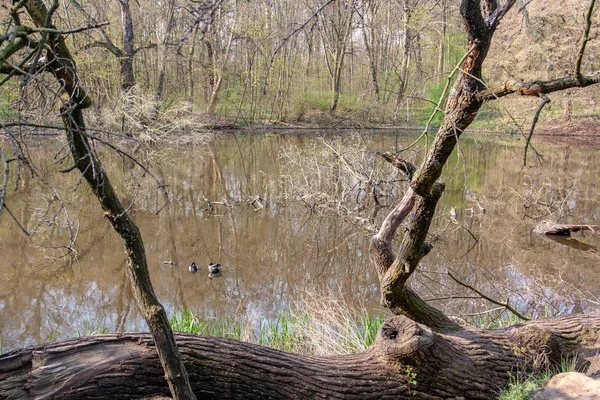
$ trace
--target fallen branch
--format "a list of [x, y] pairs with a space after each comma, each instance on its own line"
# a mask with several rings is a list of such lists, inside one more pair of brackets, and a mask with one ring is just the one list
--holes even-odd
[[599, 228], [598, 225], [571, 224], [558, 224], [549, 220], [546, 220], [539, 223], [533, 230], [533, 232], [538, 234], [553, 235], [563, 235], [568, 236], [572, 232], [576, 232], [580, 231], [587, 230], [594, 232], [598, 232]]

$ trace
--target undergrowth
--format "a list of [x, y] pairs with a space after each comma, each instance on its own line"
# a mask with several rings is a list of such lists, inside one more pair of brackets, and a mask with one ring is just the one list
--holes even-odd
[[541, 388], [555, 375], [562, 373], [576, 371], [576, 356], [561, 360], [560, 364], [549, 370], [544, 371], [540, 374], [527, 376], [525, 379], [521, 378], [517, 375], [512, 377], [511, 382], [507, 387], [501, 390], [499, 395], [498, 400], [526, 400], [531, 399], [534, 393]]
[[364, 309], [358, 310], [346, 305], [343, 301], [332, 298], [323, 299], [308, 295], [291, 310], [280, 312], [276, 318], [262, 318], [222, 319], [204, 318], [187, 309], [175, 312], [170, 320], [173, 331], [230, 338], [266, 346], [284, 351], [315, 355], [356, 353], [366, 349], [374, 342], [378, 330], [384, 319], [384, 314], [372, 315]]

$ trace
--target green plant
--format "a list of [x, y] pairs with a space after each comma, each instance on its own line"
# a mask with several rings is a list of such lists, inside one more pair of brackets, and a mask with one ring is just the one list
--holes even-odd
[[13, 102], [15, 102], [18, 98], [18, 94], [19, 92], [16, 83], [12, 81], [8, 81], [0, 90], [0, 121], [5, 121], [17, 118], [18, 117], [18, 113], [13, 106]]
[[417, 373], [414, 367], [410, 365], [406, 365], [404, 371], [407, 377], [407, 382], [409, 386], [417, 387]]
[[498, 400], [529, 400], [537, 390], [541, 389], [546, 382], [556, 374], [576, 371], [577, 355], [570, 357], [561, 359], [560, 364], [539, 374], [525, 377], [525, 379], [520, 378], [518, 374], [511, 377], [511, 381], [509, 385], [500, 391]]
[[308, 354], [346, 354], [359, 352], [373, 344], [378, 330], [384, 319], [383, 313], [376, 316], [369, 314], [366, 310], [349, 307], [346, 302], [331, 295], [325, 296], [310, 294], [297, 304], [291, 310], [280, 312], [275, 319], [263, 318], [255, 319], [249, 318], [234, 320], [220, 320], [212, 318], [203, 319], [196, 315], [189, 309], [175, 312], [170, 320], [173, 331], [231, 338], [287, 351]]
[[[99, 325], [92, 331], [90, 327], [90, 323], [88, 319], [84, 320], [84, 326], [83, 335], [81, 331], [77, 330], [77, 332], [72, 336], [74, 337], [89, 336], [101, 334], [105, 334], [108, 330], [106, 328]], [[50, 342], [54, 341], [54, 335], [55, 333], [54, 330]]]

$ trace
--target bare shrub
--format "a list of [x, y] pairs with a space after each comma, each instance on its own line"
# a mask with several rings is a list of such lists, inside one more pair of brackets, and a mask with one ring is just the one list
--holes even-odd
[[278, 182], [280, 189], [280, 200], [284, 202], [300, 201], [308, 208], [316, 212], [333, 212], [357, 215], [376, 206], [387, 206], [397, 198], [402, 187], [399, 183], [406, 179], [394, 168], [378, 159], [376, 152], [369, 149], [368, 144], [369, 137], [354, 132], [344, 136], [322, 137], [307, 144], [299, 142], [287, 144], [281, 149], [282, 167], [281, 176]]

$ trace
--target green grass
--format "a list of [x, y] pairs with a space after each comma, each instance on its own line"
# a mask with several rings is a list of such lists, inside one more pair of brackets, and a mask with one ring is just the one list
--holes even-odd
[[18, 100], [18, 94], [19, 92], [17, 84], [13, 81], [8, 81], [0, 90], [0, 121], [7, 121], [12, 120], [18, 117], [18, 112], [13, 106], [14, 101]]
[[549, 372], [536, 377], [531, 377], [525, 380], [520, 381], [518, 378], [514, 378], [509, 386], [501, 391], [498, 400], [526, 400], [531, 398], [534, 392], [542, 388], [543, 384], [553, 376], [553, 374]]
[[546, 382], [559, 373], [572, 372], [576, 371], [576, 357], [561, 360], [561, 364], [550, 370], [546, 370], [540, 374], [529, 376], [524, 379], [521, 379], [517, 376], [513, 377], [510, 384], [505, 388], [501, 390], [499, 395], [498, 400], [526, 400], [531, 399], [534, 393], [543, 387]]
[[[99, 324], [93, 331], [90, 326], [90, 322], [86, 319], [85, 321], [84, 319], [84, 327], [83, 331], [78, 330], [71, 336], [74, 337], [89, 336], [93, 335], [104, 334], [108, 331], [105, 327], [101, 327]], [[54, 336], [55, 332], [53, 332], [53, 336], [50, 341], [53, 342], [54, 340]]]
[[[470, 324], [479, 328], [486, 329], [495, 329], [524, 322], [523, 320], [507, 310], [504, 309], [499, 312], [489, 312], [476, 315], [466, 320]], [[547, 304], [543, 309], [535, 310], [525, 314], [524, 315], [532, 319], [549, 318], [557, 315], [557, 310]]]
[[314, 315], [303, 312], [282, 312], [274, 319], [261, 318], [257, 320], [245, 319], [240, 320], [220, 319], [205, 319], [198, 316], [189, 310], [182, 310], [174, 313], [171, 319], [172, 330], [179, 332], [230, 338], [266, 346], [284, 351], [308, 354], [347, 354], [359, 352], [369, 347], [374, 341], [378, 330], [384, 319], [384, 315], [372, 316], [364, 312], [353, 318], [349, 318], [343, 311], [338, 315], [342, 317], [335, 320], [326, 320]]

